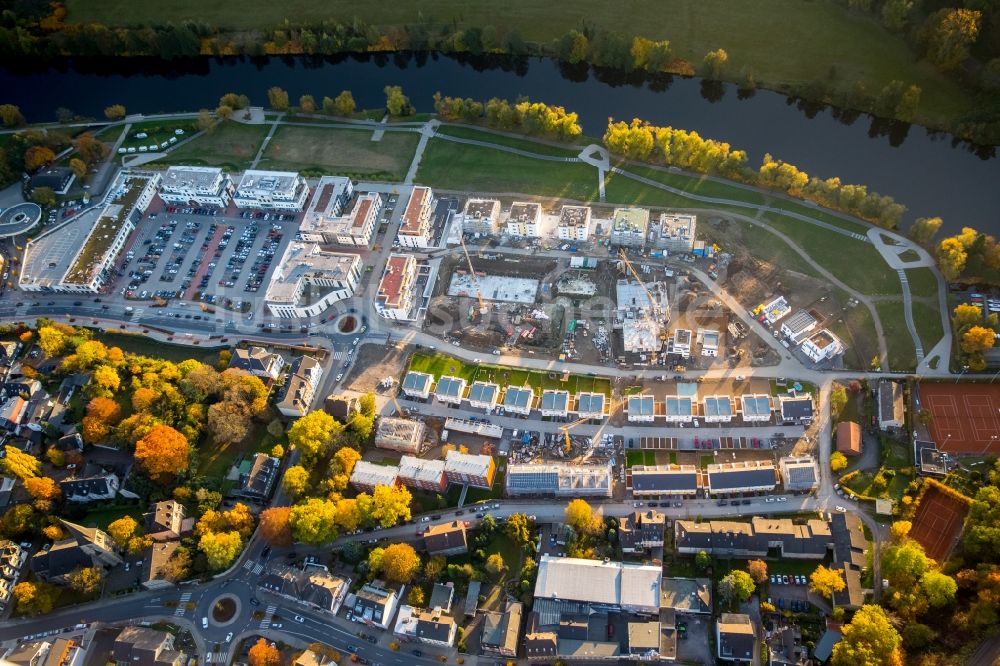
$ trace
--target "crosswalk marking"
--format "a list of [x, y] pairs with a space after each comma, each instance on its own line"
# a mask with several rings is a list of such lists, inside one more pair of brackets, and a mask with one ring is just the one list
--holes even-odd
[[266, 608], [264, 617], [261, 622], [260, 629], [269, 629], [273, 615], [277, 608], [277, 605], [268, 605]]
[[175, 611], [175, 616], [180, 617], [184, 615], [186, 611], [186, 606], [192, 596], [192, 592], [186, 592], [181, 595], [179, 600], [178, 605]]
[[243, 568], [247, 570], [250, 570], [253, 566], [253, 561], [248, 559], [244, 563]]
[[342, 351], [334, 351], [332, 355], [333, 360], [342, 360], [346, 357], [346, 352]]
[[260, 574], [263, 570], [265, 565], [258, 563], [253, 567], [251, 574], [256, 576]]

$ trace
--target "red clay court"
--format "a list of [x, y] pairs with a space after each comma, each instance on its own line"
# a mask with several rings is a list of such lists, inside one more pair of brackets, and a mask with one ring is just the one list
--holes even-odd
[[920, 382], [919, 387], [920, 406], [930, 412], [932, 416], [929, 426], [932, 438], [938, 449], [944, 452], [974, 454], [1000, 453], [1000, 385], [961, 383], [934, 383]]
[[922, 545], [927, 555], [941, 564], [946, 560], [962, 529], [967, 508], [963, 502], [941, 492], [932, 485], [924, 492], [912, 522], [910, 537]]

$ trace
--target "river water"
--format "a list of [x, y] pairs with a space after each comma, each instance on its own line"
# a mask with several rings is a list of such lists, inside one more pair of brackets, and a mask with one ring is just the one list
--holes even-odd
[[383, 86], [400, 84], [419, 111], [431, 111], [433, 92], [485, 100], [493, 96], [512, 99], [521, 95], [577, 111], [586, 134], [601, 136], [609, 116], [627, 120], [638, 117], [657, 124], [689, 129], [747, 151], [756, 165], [766, 151], [820, 177], [840, 176], [842, 181], [863, 184], [908, 206], [906, 221], [922, 216], [940, 215], [948, 232], [968, 225], [1000, 236], [1000, 163], [995, 148], [973, 146], [944, 133], [807, 104], [768, 90], [742, 96], [735, 86], [679, 77], [649, 77], [564, 65], [550, 59], [462, 58], [433, 54], [394, 54], [322, 58], [202, 59], [167, 62], [149, 59], [73, 60], [54, 67], [4, 63], [0, 68], [0, 103], [16, 103], [31, 121], [54, 120], [56, 108], [63, 107], [82, 115], [101, 117], [105, 106], [120, 102], [131, 112], [172, 112], [214, 107], [221, 94], [232, 91], [249, 95], [254, 104], [266, 104], [266, 90], [275, 84], [287, 89], [293, 102], [302, 94], [313, 94], [317, 100], [350, 89], [360, 107], [376, 108], [384, 103]]

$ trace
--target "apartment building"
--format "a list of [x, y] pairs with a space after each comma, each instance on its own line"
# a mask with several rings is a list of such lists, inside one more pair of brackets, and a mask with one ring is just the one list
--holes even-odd
[[379, 417], [374, 439], [375, 447], [415, 454], [419, 453], [426, 432], [426, 428], [423, 422], [409, 419], [383, 416]]
[[662, 213], [659, 219], [659, 226], [656, 246], [673, 253], [690, 253], [693, 249], [695, 241], [696, 216], [692, 214]]
[[645, 246], [649, 230], [649, 209], [632, 207], [630, 208], [618, 208], [614, 210], [611, 222], [610, 244], [614, 246], [637, 248], [641, 248]]
[[433, 202], [433, 196], [431, 188], [423, 186], [415, 186], [412, 191], [403, 215], [398, 235], [399, 246], [415, 248], [426, 248], [432, 243], [432, 230], [430, 221]]
[[298, 212], [303, 211], [309, 192], [309, 188], [304, 178], [296, 172], [253, 170], [247, 170], [243, 174], [233, 196], [233, 201], [238, 208]]
[[395, 486], [399, 477], [399, 469], [394, 466], [380, 465], [359, 459], [355, 465], [349, 480], [350, 485], [363, 492], [372, 493], [376, 486]]
[[411, 320], [415, 318], [414, 297], [414, 283], [417, 273], [417, 263], [414, 255], [392, 254], [388, 258], [385, 270], [380, 281], [374, 301], [376, 311], [384, 318], [392, 320]]
[[501, 203], [494, 199], [485, 199], [471, 198], [467, 200], [462, 216], [462, 233], [489, 235], [495, 234], [500, 228]]
[[184, 205], [227, 207], [232, 199], [234, 187], [231, 178], [218, 167], [184, 166], [170, 166], [162, 178], [159, 194], [161, 200], [169, 204]]
[[557, 236], [560, 240], [579, 241], [588, 241], [592, 213], [591, 208], [587, 206], [565, 205], [561, 207], [557, 228]]
[[273, 315], [282, 318], [304, 318], [318, 316], [336, 302], [349, 298], [354, 295], [362, 276], [362, 261], [360, 255], [323, 251], [319, 244], [313, 243], [292, 242], [288, 246], [272, 276], [265, 295], [265, 302]]
[[319, 181], [310, 200], [299, 229], [302, 239], [311, 242], [366, 247], [370, 244], [383, 208], [382, 197], [376, 193], [368, 193], [355, 197], [354, 183], [347, 177], [324, 176]]
[[447, 452], [444, 470], [449, 483], [463, 484], [486, 489], [492, 488], [496, 467], [493, 457], [489, 455], [477, 455], [464, 453], [454, 450]]
[[445, 461], [439, 460], [427, 460], [404, 454], [400, 460], [398, 474], [400, 482], [407, 486], [435, 492], [442, 492], [448, 487], [447, 478], [445, 474]]
[[276, 406], [283, 415], [292, 417], [303, 416], [308, 412], [313, 401], [323, 373], [322, 366], [318, 360], [310, 356], [304, 355], [295, 359], [290, 366], [290, 371], [287, 379], [279, 394]]
[[522, 238], [533, 238], [540, 237], [541, 208], [540, 204], [528, 202], [514, 202], [511, 207], [506, 226], [507, 235]]

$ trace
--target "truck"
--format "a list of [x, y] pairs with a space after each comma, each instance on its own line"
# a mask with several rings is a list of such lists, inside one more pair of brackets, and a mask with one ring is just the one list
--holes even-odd
[[649, 256], [653, 258], [661, 258], [664, 256], [663, 251], [659, 250], [654, 250], [650, 251]]

